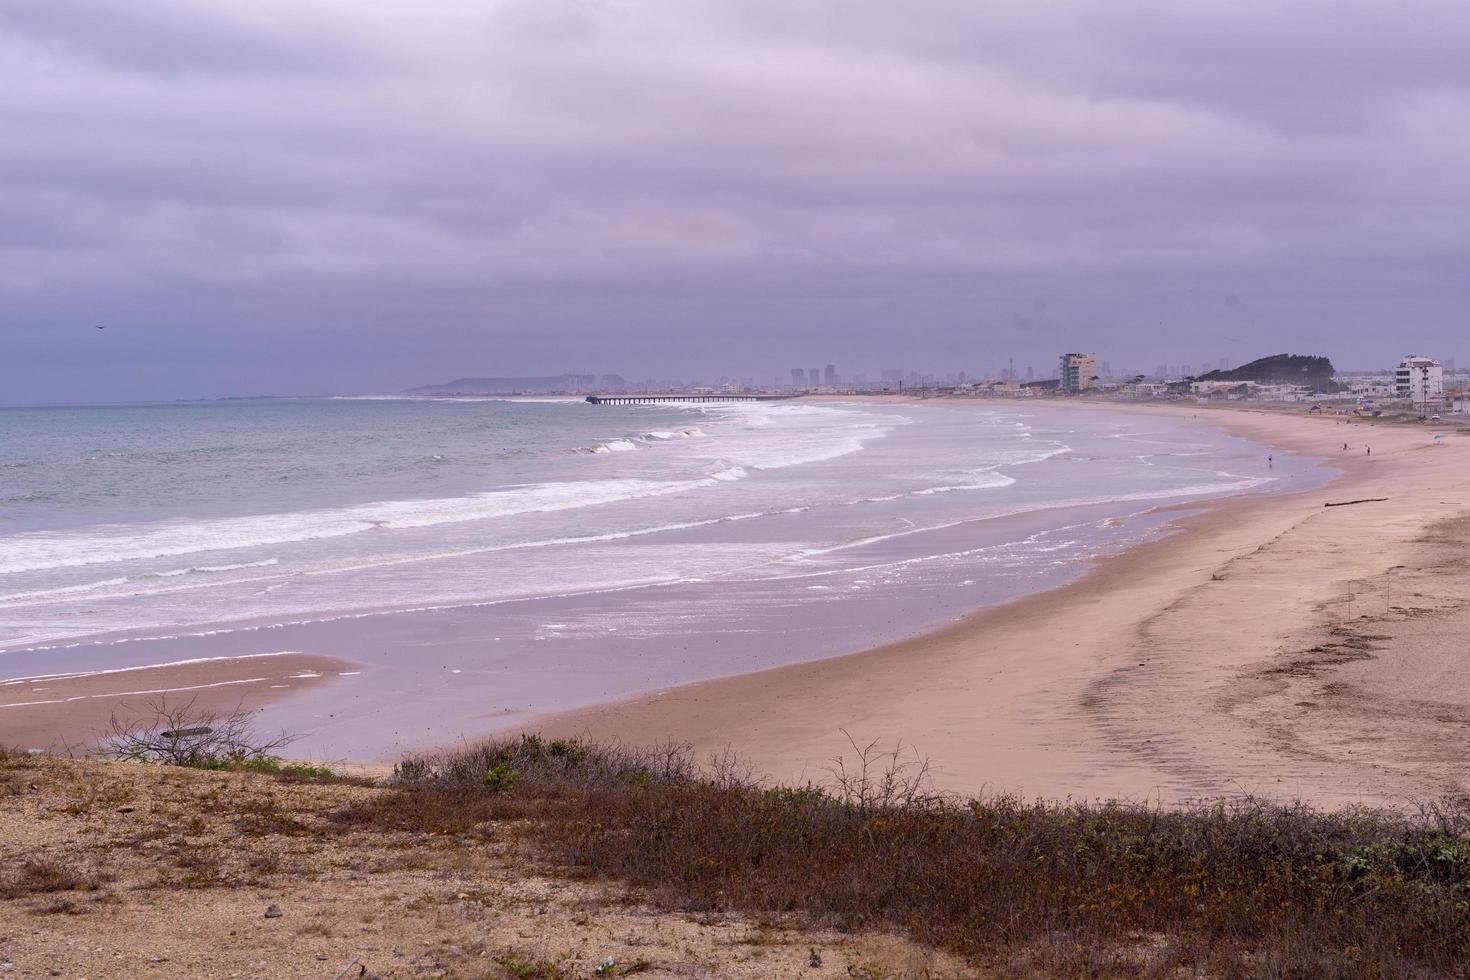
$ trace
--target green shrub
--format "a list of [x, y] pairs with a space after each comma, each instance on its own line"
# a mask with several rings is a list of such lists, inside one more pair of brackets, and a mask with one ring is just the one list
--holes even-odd
[[493, 792], [503, 792], [508, 790], [520, 780], [520, 774], [510, 766], [508, 762], [500, 762], [484, 774], [483, 781], [484, 786]]

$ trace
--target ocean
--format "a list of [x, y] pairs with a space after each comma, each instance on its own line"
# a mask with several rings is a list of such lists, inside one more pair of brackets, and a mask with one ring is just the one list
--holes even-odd
[[1217, 429], [1170, 418], [1072, 406], [953, 402], [878, 403], [829, 401], [598, 406], [577, 400], [356, 398], [0, 409], [0, 678], [292, 650], [333, 655], [365, 666], [330, 686], [270, 707], [268, 719], [309, 735], [305, 744], [317, 754], [370, 759], [466, 733], [521, 723], [535, 715], [696, 680], [855, 651], [933, 628], [974, 610], [1069, 580], [1099, 557], [1161, 533], [1161, 506], [1226, 495], [1301, 489], [1326, 479], [1313, 461], [1280, 457]]

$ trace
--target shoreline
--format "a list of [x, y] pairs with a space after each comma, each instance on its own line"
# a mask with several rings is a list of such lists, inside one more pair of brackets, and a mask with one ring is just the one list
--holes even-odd
[[[532, 730], [637, 743], [689, 741], [702, 753], [733, 749], [782, 782], [820, 781], [832, 757], [852, 751], [843, 730], [861, 742], [902, 740], [933, 760], [938, 788], [966, 793], [1013, 791], [1029, 796], [1185, 799], [1249, 792], [1330, 802], [1380, 802], [1457, 792], [1469, 781], [1455, 724], [1470, 730], [1470, 694], [1461, 698], [1451, 649], [1458, 608], [1424, 606], [1428, 579], [1442, 584], [1457, 574], [1453, 548], [1470, 542], [1470, 528], [1429, 532], [1430, 524], [1470, 511], [1457, 492], [1467, 468], [1460, 437], [1433, 448], [1428, 429], [1240, 406], [1142, 405], [1099, 401], [1075, 406], [1223, 429], [1262, 448], [1311, 457], [1338, 474], [1323, 487], [1139, 505], [1138, 518], [1167, 527], [1165, 535], [1095, 559], [1070, 582], [940, 619], [894, 617], [900, 639], [853, 652], [800, 654], [810, 658], [732, 675], [679, 675], [681, 661], [639, 663], [639, 687], [606, 688], [585, 707], [554, 709], [567, 677], [553, 661], [520, 697], [505, 688], [502, 661], [483, 660], [498, 619], [473, 604], [280, 625], [271, 643], [322, 661], [292, 668], [291, 674], [367, 673], [380, 679], [268, 677], [240, 668], [265, 649], [253, 629], [140, 640], [128, 650], [171, 668], [191, 657], [190, 681], [149, 679], [65, 696], [89, 706], [91, 731], [107, 721], [106, 697], [188, 687], [232, 705], [247, 693], [265, 726], [305, 733], [304, 755], [380, 759], [456, 740]], [[1346, 594], [1371, 594], [1382, 565], [1419, 605], [1407, 612], [1403, 595], [1347, 622], [1336, 612]], [[78, 736], [76, 707], [28, 731], [52, 746]], [[1431, 635], [1391, 643], [1420, 651], [1406, 661], [1378, 656], [1376, 647], [1407, 623]], [[46, 711], [34, 705], [0, 710], [0, 743], [15, 743], [17, 711]], [[362, 732], [394, 740], [388, 752], [350, 749]], [[769, 646], [798, 650], [803, 633], [781, 626]], [[1391, 501], [1323, 511], [1321, 502], [1384, 496]], [[418, 651], [387, 674], [390, 646]], [[1376, 444], [1372, 458], [1356, 455], [1365, 436]], [[1393, 725], [1374, 706], [1394, 702]], [[1355, 452], [1335, 453], [1346, 438]]]
[[196, 659], [148, 666], [14, 678], [0, 680], [0, 747], [68, 752], [79, 746], [96, 746], [105, 737], [114, 716], [122, 721], [143, 720], [153, 716], [152, 705], [165, 698], [171, 706], [189, 703], [199, 713], [226, 714], [239, 708], [252, 711], [330, 682], [356, 665], [336, 658], [293, 652], [284, 653]]
[[[321, 758], [388, 759], [470, 737], [514, 730], [550, 713], [601, 704], [686, 683], [854, 652], [945, 626], [965, 614], [1085, 574], [1090, 556], [1127, 547], [1156, 533], [1165, 518], [1149, 483], [1134, 481], [1139, 497], [1109, 495], [1107, 489], [1064, 476], [1065, 496], [1043, 484], [1028, 497], [981, 506], [978, 518], [963, 497], [914, 495], [901, 506], [863, 500], [862, 555], [815, 568], [824, 576], [752, 576], [734, 591], [718, 578], [602, 584], [554, 595], [467, 600], [429, 600], [429, 604], [169, 625], [167, 629], [71, 638], [7, 652], [3, 666], [13, 675], [135, 666], [287, 650], [306, 651], [362, 664], [362, 674], [267, 708], [260, 723], [304, 734], [295, 750]], [[1178, 425], [1157, 426], [1116, 412], [1075, 412], [1031, 413], [1041, 428], [1071, 429], [1074, 416], [1084, 431], [1168, 431], [1143, 438], [1166, 442], [1111, 450], [1096, 455], [1166, 452], [1177, 441], [1221, 459], [1182, 481], [1206, 490], [1265, 477], [1265, 452], [1214, 434], [1201, 440]], [[804, 524], [777, 509], [774, 530], [751, 531], [738, 520], [711, 530], [667, 530], [656, 543], [670, 552], [808, 533]], [[944, 447], [978, 415], [1013, 414], [956, 406], [945, 408]], [[1279, 471], [1277, 487], [1319, 482], [1327, 476], [1311, 461]], [[1202, 500], [1183, 491], [1158, 494], [1192, 509]], [[885, 564], [919, 567], [914, 574], [868, 574]], [[953, 474], [939, 471], [913, 486], [958, 482]], [[919, 512], [930, 499], [951, 509]], [[932, 449], [921, 462], [943, 461]]]
[[[1199, 511], [1170, 522], [1174, 533], [1100, 560], [1078, 581], [977, 612], [933, 632], [850, 655], [691, 684], [606, 705], [542, 716], [533, 727], [547, 734], [647, 744], [674, 738], [706, 754], [730, 748], [777, 782], [820, 781], [832, 759], [870, 741], [903, 742], [934, 762], [937, 787], [964, 793], [1018, 792], [1030, 797], [1182, 800], [1248, 793], [1332, 803], [1384, 803], [1459, 791], [1470, 779], [1460, 741], [1451, 730], [1433, 734], [1440, 751], [1425, 753], [1406, 733], [1357, 719], [1341, 690], [1343, 671], [1355, 671], [1372, 684], [1357, 700], [1392, 696], [1413, 682], [1393, 674], [1394, 662], [1367, 651], [1346, 660], [1302, 664], [1329, 641], [1370, 648], [1398, 618], [1448, 617], [1435, 636], [1454, 635], [1459, 606], [1405, 613], [1390, 601], [1376, 616], [1360, 610], [1351, 622], [1333, 618], [1342, 596], [1388, 567], [1411, 579], [1434, 563], [1413, 546], [1432, 526], [1470, 514], [1470, 494], [1455, 498], [1467, 447], [1456, 438], [1432, 447], [1427, 430], [1230, 407], [1105, 404], [1096, 407], [1158, 415], [1191, 415], [1263, 446], [1319, 457], [1342, 472], [1323, 488], [1282, 495], [1225, 498], [1160, 508]], [[1454, 728], [1462, 699], [1470, 721], [1470, 693], [1417, 691], [1398, 728]], [[1389, 500], [1356, 507], [1322, 508], [1324, 502], [1387, 495]], [[1418, 657], [1443, 675], [1443, 642]], [[1331, 746], [1309, 732], [1327, 727], [1336, 732]], [[1296, 688], [1312, 689], [1298, 701], [1278, 704]], [[1377, 444], [1372, 455], [1359, 455], [1366, 434]], [[1344, 456], [1330, 452], [1344, 438], [1354, 448]]]

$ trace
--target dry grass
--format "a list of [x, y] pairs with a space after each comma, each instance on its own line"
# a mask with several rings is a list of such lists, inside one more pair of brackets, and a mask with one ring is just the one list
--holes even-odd
[[0, 900], [11, 900], [31, 895], [75, 891], [94, 891], [100, 887], [99, 880], [75, 867], [54, 859], [34, 858], [21, 861], [15, 868], [0, 876]]
[[[331, 977], [353, 961], [379, 980], [436, 975], [504, 980], [514, 968], [579, 978], [641, 975], [755, 980], [802, 974], [814, 980], [848, 980], [848, 968], [877, 967], [889, 977], [926, 975], [951, 980], [973, 975], [951, 957], [884, 934], [772, 929], [769, 943], [746, 945], [743, 938], [771, 927], [742, 915], [665, 915], [659, 909], [625, 902], [618, 881], [572, 880], [529, 845], [535, 820], [515, 820], [450, 835], [384, 830], [376, 823], [344, 828], [336, 814], [400, 792], [401, 787], [290, 778], [253, 772], [22, 756], [0, 776], [17, 776], [20, 793], [0, 799], [0, 875], [0, 961], [14, 962], [16, 976], [141, 976], [201, 980], [246, 976]], [[827, 966], [808, 969], [809, 950], [819, 950]], [[273, 904], [283, 915], [264, 915]]]
[[1452, 803], [1410, 817], [1360, 810], [1331, 813], [1248, 800], [1172, 810], [1142, 805], [1027, 802], [1007, 795], [963, 801], [926, 793], [922, 767], [868, 745], [835, 771], [832, 787], [772, 788], [757, 784], [728, 757], [700, 768], [676, 745], [645, 751], [530, 738], [488, 743], [441, 757], [408, 760], [396, 771], [396, 787], [338, 815], [349, 824], [431, 834], [481, 834], [487, 822], [512, 820], [548, 856], [592, 876], [628, 882], [648, 901], [685, 910], [789, 917], [846, 930], [891, 929], [1002, 970], [1087, 975], [1353, 976], [1406, 977], [1452, 975], [1470, 958], [1470, 809]]

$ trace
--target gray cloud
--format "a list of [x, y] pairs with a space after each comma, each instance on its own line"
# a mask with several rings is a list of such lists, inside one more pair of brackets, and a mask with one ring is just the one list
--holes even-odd
[[[480, 365], [489, 373], [611, 369], [634, 375], [768, 375], [818, 357], [858, 369], [894, 364], [986, 370], [1010, 358], [1045, 365], [1058, 347], [1093, 346], [1119, 366], [1314, 348], [1349, 364], [1385, 361], [1406, 345], [1455, 356], [1467, 298], [1470, 140], [1470, 8], [1450, 0], [1406, 4], [1040, 3], [553, 0], [485, 3], [93, 2], [0, 4], [0, 381], [7, 400], [399, 387]], [[103, 338], [76, 332], [101, 317], [120, 327]]]
[[101, 0], [69, 0], [65, 5], [41, 0], [9, 0], [0, 10], [0, 31], [27, 48], [43, 63], [83, 65], [121, 73], [164, 76], [303, 73], [354, 73], [371, 55], [370, 49], [342, 44], [331, 19], [315, 17], [305, 5], [300, 5], [287, 16], [281, 16], [283, 5], [218, 4], [204, 5], [178, 0], [147, 0], [122, 5]]

